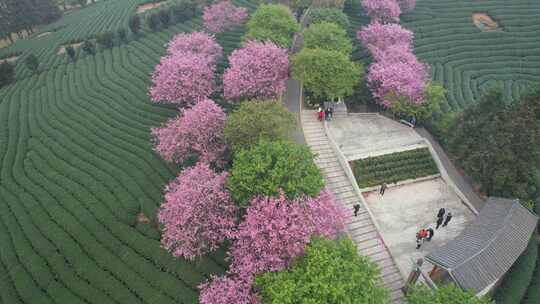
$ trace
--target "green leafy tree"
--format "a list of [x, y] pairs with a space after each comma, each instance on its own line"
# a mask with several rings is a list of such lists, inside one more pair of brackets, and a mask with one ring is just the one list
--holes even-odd
[[408, 304], [490, 304], [491, 302], [486, 298], [477, 298], [474, 292], [470, 291], [465, 291], [458, 287], [452, 284], [448, 285], [442, 286], [435, 291], [423, 286], [417, 287], [408, 294], [406, 298]]
[[25, 59], [25, 63], [28, 69], [29, 69], [33, 72], [35, 72], [38, 70], [39, 66], [39, 61], [36, 55], [32, 54], [29, 54]]
[[345, 30], [349, 28], [350, 23], [348, 18], [346, 14], [344, 14], [342, 10], [334, 8], [314, 8], [309, 13], [309, 21], [311, 25], [323, 22], [329, 22], [337, 24]]
[[15, 72], [14, 66], [10, 63], [6, 61], [3, 61], [0, 65], [0, 88], [11, 83], [14, 80]]
[[524, 94], [521, 100], [509, 105], [503, 99], [503, 95], [501, 90], [490, 91], [484, 95], [478, 103], [468, 108], [452, 122], [451, 129], [447, 142], [450, 150], [468, 174], [481, 184], [482, 189], [490, 196], [517, 197], [528, 200], [528, 190], [532, 177], [532, 169], [540, 165], [540, 88], [536, 87], [529, 92]]
[[74, 47], [70, 45], [70, 46], [65, 47], [65, 51], [69, 58], [73, 61], [75, 60], [75, 57], [76, 53]]
[[169, 26], [171, 22], [171, 15], [168, 9], [163, 9], [158, 12], [158, 16], [160, 20], [161, 23], [165, 28]]
[[146, 19], [146, 22], [151, 31], [156, 31], [159, 29], [160, 23], [160, 19], [157, 13], [152, 13], [154, 14], [149, 14]]
[[350, 57], [352, 50], [352, 44], [345, 30], [334, 23], [322, 22], [310, 26], [304, 33], [303, 38], [304, 47], [311, 49], [322, 49], [340, 52]]
[[333, 100], [337, 98], [344, 97], [352, 95], [355, 85], [357, 85], [363, 76], [364, 72], [363, 66], [357, 63], [353, 63], [346, 55], [340, 52], [317, 49], [304, 49], [293, 57], [293, 77], [303, 83], [304, 87], [308, 90], [317, 98]]
[[286, 139], [290, 139], [296, 124], [295, 116], [280, 103], [275, 101], [249, 101], [241, 104], [239, 108], [229, 115], [224, 132], [226, 141], [231, 145], [234, 151], [248, 148], [255, 144], [261, 139], [275, 140]]
[[84, 41], [81, 47], [81, 48], [85, 53], [90, 54], [94, 54], [95, 52], [95, 47], [94, 43], [90, 40], [85, 40], [87, 41]]
[[[418, 122], [427, 121], [434, 115], [441, 113], [441, 105], [446, 99], [446, 91], [442, 85], [434, 83], [429, 83], [426, 87], [424, 94], [424, 102], [420, 104], [416, 104], [412, 103], [404, 97], [398, 98], [392, 105], [392, 111], [399, 116], [412, 117], [414, 116]], [[390, 96], [389, 99], [393, 99]]]
[[235, 154], [233, 165], [228, 182], [228, 186], [234, 201], [242, 207], [247, 207], [251, 198], [257, 195], [276, 196], [279, 192], [279, 188], [283, 190], [288, 199], [296, 198], [304, 194], [312, 197], [317, 196], [324, 185], [323, 177], [313, 160], [314, 155], [307, 146], [285, 141], [274, 141], [262, 140], [255, 145], [248, 149], [244, 149]]
[[195, 1], [191, 0], [183, 0], [171, 7], [172, 13], [173, 15], [176, 20], [176, 22], [182, 22], [186, 21], [191, 18], [193, 18], [196, 14], [197, 4]]
[[132, 15], [129, 20], [128, 25], [132, 33], [136, 35], [137, 34], [139, 33], [140, 29], [140, 19], [139, 15]]
[[112, 48], [114, 44], [114, 33], [109, 31], [108, 31], [107, 32], [101, 33], [96, 36], [96, 42], [104, 48]]
[[124, 28], [119, 28], [117, 31], [117, 36], [120, 43], [123, 43], [127, 41], [127, 30]]
[[244, 40], [257, 40], [263, 42], [270, 40], [279, 46], [286, 48], [291, 46], [294, 34], [299, 30], [299, 26], [295, 19], [292, 15], [288, 7], [282, 5], [264, 4], [259, 6], [250, 19], [247, 24], [247, 31], [244, 37]]
[[257, 277], [255, 281], [255, 288], [260, 290], [262, 297], [263, 303], [276, 304], [280, 303], [297, 304], [306, 303], [315, 304], [338, 303], [374, 303], [381, 304], [390, 303], [389, 293], [382, 285], [378, 267], [366, 257], [358, 255], [356, 247], [349, 238], [342, 238], [336, 241], [320, 238], [313, 238], [306, 248], [305, 255], [298, 260], [290, 269], [286, 269], [279, 272], [269, 272]]

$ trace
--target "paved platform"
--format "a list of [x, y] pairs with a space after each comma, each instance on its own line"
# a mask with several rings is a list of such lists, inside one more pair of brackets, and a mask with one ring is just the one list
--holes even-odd
[[[302, 110], [302, 126], [306, 141], [311, 150], [317, 154], [315, 162], [322, 172], [325, 178], [327, 187], [333, 192], [339, 202], [348, 210], [352, 212], [354, 204], [360, 204], [361, 208], [357, 217], [353, 217], [350, 223], [347, 224], [347, 230], [352, 239], [357, 246], [359, 254], [369, 257], [374, 262], [379, 266], [383, 282], [385, 286], [390, 292], [394, 304], [402, 303], [403, 295], [401, 289], [404, 285], [404, 280], [391, 255], [387, 247], [383, 241], [362, 199], [354, 189], [343, 168], [340, 164], [334, 151], [325, 133], [323, 123], [316, 119], [316, 111], [312, 110]], [[336, 107], [335, 120], [346, 115], [346, 112], [341, 113]]]
[[333, 120], [329, 125], [329, 131], [333, 138], [339, 146], [346, 159], [351, 160], [409, 150], [426, 146], [422, 142], [422, 137], [416, 133], [413, 129], [407, 126], [373, 113], [359, 114], [354, 113], [342, 118]]
[[[446, 184], [441, 178], [434, 179], [406, 185], [388, 188], [383, 197], [376, 191], [363, 193], [365, 199], [378, 224], [379, 231], [396, 262], [401, 273], [405, 278], [409, 275], [413, 262], [422, 257], [435, 248], [442, 246], [457, 236], [474, 217], [473, 213], [463, 204], [459, 198]], [[429, 242], [425, 242], [419, 250], [415, 249], [416, 232], [423, 228], [432, 227], [435, 231], [433, 239]], [[447, 227], [436, 229], [436, 214], [441, 207], [452, 213], [453, 217]], [[432, 270], [428, 262], [424, 264], [426, 271]]]

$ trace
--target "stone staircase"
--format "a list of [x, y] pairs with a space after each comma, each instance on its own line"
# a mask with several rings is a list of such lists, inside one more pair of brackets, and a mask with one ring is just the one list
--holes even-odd
[[[315, 110], [302, 110], [301, 118], [303, 131], [307, 144], [316, 155], [315, 162], [322, 172], [325, 178], [327, 186], [334, 194], [339, 202], [348, 210], [353, 213], [353, 205], [360, 204], [361, 208], [357, 217], [353, 216], [351, 221], [348, 225], [348, 232], [352, 239], [356, 244], [361, 255], [367, 256], [380, 267], [382, 277], [385, 287], [389, 289], [393, 303], [403, 303], [403, 294], [401, 289], [404, 285], [404, 281], [388, 250], [371, 218], [370, 214], [361, 199], [355, 191], [339, 162], [337, 156], [333, 150], [325, 133], [323, 123], [319, 121]], [[347, 115], [345, 106], [341, 107], [338, 105], [334, 110], [334, 120], [339, 119]]]

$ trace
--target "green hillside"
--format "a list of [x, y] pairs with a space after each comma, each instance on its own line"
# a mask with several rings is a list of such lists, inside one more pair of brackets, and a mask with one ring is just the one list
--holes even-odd
[[[415, 32], [415, 52], [421, 60], [430, 64], [435, 80], [443, 83], [448, 92], [449, 108], [459, 109], [476, 100], [488, 89], [495, 86], [503, 87], [507, 100], [514, 100], [529, 85], [540, 80], [540, 1], [532, 0], [419, 0], [414, 11], [402, 16], [402, 24]], [[472, 13], [487, 13], [498, 25], [498, 30], [482, 32], [473, 22]]]
[[[83, 9], [70, 13], [57, 22], [46, 27], [42, 31], [58, 29], [54, 34], [20, 41], [0, 53], [21, 52], [25, 55], [31, 52], [37, 54], [45, 71], [33, 76], [19, 61], [17, 69], [18, 81], [0, 91], [0, 304], [29, 303], [33, 304], [50, 303], [196, 303], [198, 296], [197, 285], [214, 273], [222, 273], [225, 267], [223, 250], [194, 263], [174, 258], [160, 247], [159, 234], [155, 226], [155, 212], [162, 199], [162, 189], [178, 170], [161, 160], [152, 150], [149, 128], [159, 125], [176, 112], [172, 107], [151, 104], [147, 95], [151, 71], [165, 50], [164, 45], [176, 33], [202, 27], [199, 19], [178, 24], [158, 33], [145, 32], [138, 38], [109, 50], [99, 51], [94, 56], [79, 54], [76, 63], [68, 63], [66, 55], [56, 55], [59, 46], [70, 40], [85, 38], [105, 30], [125, 26], [126, 21], [141, 0], [110, 0], [98, 2]], [[239, 45], [242, 29], [217, 36], [227, 54]], [[237, 0], [236, 4], [253, 8], [254, 4], [248, 0]], [[141, 213], [152, 222], [136, 220]]]

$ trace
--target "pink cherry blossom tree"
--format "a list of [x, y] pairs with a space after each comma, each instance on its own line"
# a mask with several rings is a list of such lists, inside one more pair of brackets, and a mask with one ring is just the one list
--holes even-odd
[[222, 32], [230, 29], [237, 25], [241, 24], [247, 17], [248, 13], [246, 8], [237, 7], [233, 5], [230, 1], [222, 1], [209, 6], [204, 8], [203, 16], [204, 26], [209, 32], [216, 33]]
[[156, 143], [155, 150], [166, 160], [178, 163], [182, 163], [194, 155], [198, 156], [200, 162], [211, 164], [221, 165], [221, 159], [226, 149], [223, 132], [226, 120], [226, 116], [223, 110], [212, 101], [208, 99], [204, 99], [189, 109], [184, 109], [181, 115], [168, 121], [163, 127], [152, 129], [152, 133], [155, 138]]
[[243, 222], [239, 225], [238, 230], [234, 235], [234, 242], [229, 253], [231, 260], [230, 272], [247, 282], [252, 282], [254, 276], [258, 273], [269, 271], [278, 271], [290, 265], [294, 258], [302, 254], [312, 235], [317, 235], [331, 238], [335, 238], [345, 230], [346, 213], [336, 203], [331, 193], [327, 190], [322, 190], [320, 195], [314, 198], [305, 197], [291, 201], [287, 199], [283, 193], [277, 197], [258, 197], [253, 199]]
[[251, 98], [258, 99], [270, 99], [275, 98], [285, 91], [285, 83], [288, 77], [289, 60], [288, 59], [287, 50], [281, 48], [270, 42], [259, 42], [251, 41], [246, 43], [245, 47], [234, 51], [229, 58], [230, 67], [225, 72], [223, 78], [224, 90], [224, 94], [227, 99]]
[[167, 51], [169, 55], [182, 54], [198, 54], [205, 57], [214, 64], [223, 56], [223, 49], [216, 41], [214, 37], [202, 32], [193, 32], [191, 33], [183, 33], [175, 35], [172, 40], [168, 43], [168, 47]]
[[364, 10], [369, 17], [374, 21], [384, 23], [399, 22], [399, 17], [401, 14], [401, 9], [397, 1], [398, 0], [362, 0], [361, 4]]
[[218, 248], [219, 244], [229, 237], [236, 225], [235, 221], [237, 210], [225, 187], [226, 172], [218, 174], [211, 170], [207, 164], [200, 162], [193, 167], [185, 170], [166, 187], [165, 200], [159, 211], [158, 220], [163, 225], [162, 246], [176, 256], [192, 260]]
[[360, 31], [357, 32], [357, 37], [371, 52], [380, 51], [385, 51], [390, 46], [395, 45], [399, 45], [403, 48], [410, 50], [412, 50], [413, 32], [404, 28], [398, 24], [382, 24], [377, 22], [373, 22], [367, 26], [362, 27]]
[[404, 98], [410, 103], [420, 104], [424, 101], [423, 96], [428, 78], [428, 66], [422, 63], [408, 50], [398, 45], [389, 47], [384, 51], [379, 51], [374, 53], [375, 62], [368, 68], [367, 82], [374, 96], [380, 103], [386, 107], [391, 107], [396, 100], [400, 98]]
[[152, 81], [153, 85], [150, 89], [150, 95], [153, 102], [163, 102], [177, 104], [184, 106], [194, 104], [212, 94], [214, 90], [214, 78], [215, 66], [212, 61], [204, 55], [190, 54], [179, 54], [181, 53], [162, 57], [160, 62], [156, 67], [152, 76]]
[[261, 302], [256, 295], [251, 290], [252, 282], [247, 282], [237, 277], [228, 275], [230, 276], [223, 276], [219, 277], [213, 276], [210, 282], [206, 282], [198, 286], [201, 291], [199, 299], [201, 304], [257, 304]]

